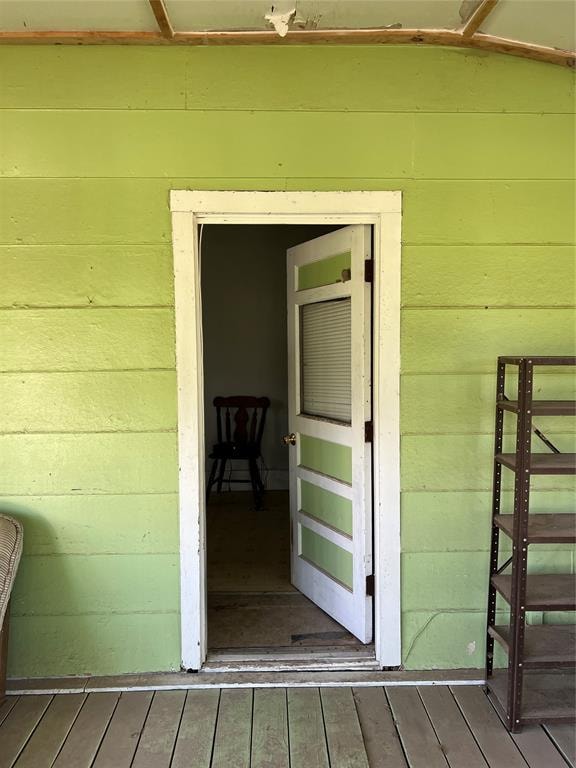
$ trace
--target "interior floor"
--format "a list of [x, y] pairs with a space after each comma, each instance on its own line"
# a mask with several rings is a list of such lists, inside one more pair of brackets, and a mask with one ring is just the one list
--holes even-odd
[[303, 595], [290, 584], [290, 548], [289, 497], [287, 491], [268, 491], [265, 497], [263, 509], [255, 511], [251, 494], [244, 492], [225, 492], [212, 495], [207, 509], [208, 645], [210, 650], [301, 649], [324, 647], [331, 650], [356, 648], [366, 650], [366, 646]]

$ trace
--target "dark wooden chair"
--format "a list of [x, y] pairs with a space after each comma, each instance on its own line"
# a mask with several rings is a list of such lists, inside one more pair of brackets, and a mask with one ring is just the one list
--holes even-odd
[[206, 497], [208, 502], [213, 485], [217, 483], [217, 491], [221, 493], [226, 465], [233, 460], [243, 460], [248, 461], [249, 479], [235, 479], [231, 482], [251, 483], [256, 510], [261, 508], [265, 488], [261, 476], [257, 460], [261, 457], [261, 443], [264, 430], [266, 414], [270, 404], [269, 398], [248, 396], [215, 397], [212, 404], [216, 407], [217, 430], [217, 441], [208, 457], [213, 460], [207, 485]]

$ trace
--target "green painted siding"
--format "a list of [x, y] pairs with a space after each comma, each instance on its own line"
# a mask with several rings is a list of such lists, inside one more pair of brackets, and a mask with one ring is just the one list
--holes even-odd
[[[170, 188], [297, 190], [399, 189], [403, 191], [402, 443], [403, 611], [404, 664], [409, 668], [482, 666], [495, 359], [498, 354], [574, 352], [575, 228], [573, 73], [558, 67], [478, 52], [406, 47], [175, 48], [16, 46], [0, 48], [0, 504], [26, 523], [26, 553], [16, 589], [10, 660], [13, 675], [58, 675], [176, 669], [179, 665], [177, 478], [173, 297], [168, 196]], [[539, 510], [566, 508], [570, 501], [566, 479], [540, 478], [534, 498]], [[571, 392], [567, 378], [555, 372], [545, 379], [550, 397]], [[552, 551], [533, 564], [538, 568], [570, 565], [568, 553]], [[573, 442], [563, 423], [547, 419], [543, 425], [565, 448]]]

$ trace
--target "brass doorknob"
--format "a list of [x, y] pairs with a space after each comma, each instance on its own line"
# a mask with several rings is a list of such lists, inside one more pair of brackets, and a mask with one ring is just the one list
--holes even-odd
[[282, 437], [282, 444], [286, 446], [291, 445], [296, 445], [296, 435], [295, 433], [291, 433]]

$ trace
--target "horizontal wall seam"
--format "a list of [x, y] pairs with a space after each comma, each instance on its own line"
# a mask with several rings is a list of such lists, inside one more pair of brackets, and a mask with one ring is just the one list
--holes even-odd
[[[133, 249], [155, 247], [153, 248], [164, 247], [169, 253], [172, 248], [171, 242], [135, 243], [110, 244], [101, 242], [97, 243], [24, 243], [0, 243], [0, 249], [15, 249], [22, 248], [27, 249], [58, 248], [76, 250], [80, 247], [95, 249], [109, 249], [113, 248], [122, 249], [129, 247]], [[403, 245], [416, 249], [434, 247], [459, 248], [463, 245], [479, 249], [492, 248], [508, 248], [512, 246], [521, 246], [525, 248], [541, 249], [545, 246], [550, 247], [572, 249], [576, 248], [576, 243], [561, 243], [531, 242], [527, 243], [515, 242], [498, 242], [488, 243], [482, 242], [462, 243], [428, 243], [419, 241], [413, 242], [406, 241]]]
[[72, 551], [60, 552], [34, 553], [24, 552], [23, 559], [36, 558], [57, 558], [78, 557], [85, 558], [108, 557], [154, 557], [158, 556], [167, 557], [177, 557], [179, 554], [179, 549], [168, 551], [160, 551], [156, 552], [142, 551], [122, 552], [124, 551], [80, 552]]
[[[363, 176], [362, 180], [388, 182], [395, 181], [400, 184], [408, 182], [412, 183], [423, 182], [481, 182], [485, 183], [500, 182], [568, 182], [573, 181], [573, 176], [569, 175], [562, 177], [549, 176], [535, 177], [501, 177], [497, 176], [475, 177], [456, 177], [452, 176], [440, 177], [406, 175], [401, 177]], [[117, 176], [71, 175], [53, 176], [37, 176], [0, 174], [0, 180], [45, 181], [77, 180], [84, 181], [98, 180], [115, 181], [151, 181], [190, 180], [190, 176], [180, 177], [156, 175], [146, 176], [139, 175]], [[291, 177], [265, 177], [276, 183], [298, 180], [307, 181], [315, 181], [320, 178], [327, 181], [339, 180], [356, 181], [358, 177], [338, 174], [334, 176], [314, 177], [297, 176]], [[256, 177], [231, 175], [226, 178], [232, 181], [262, 181], [262, 174]], [[215, 178], [210, 176], [195, 176], [198, 181], [209, 181]], [[273, 189], [256, 191], [286, 191], [286, 189]], [[398, 191], [395, 189], [386, 189], [386, 191]], [[244, 191], [239, 189], [231, 191]]]
[[[465, 303], [441, 304], [417, 304], [407, 302], [401, 306], [401, 311], [411, 310], [426, 311], [461, 310], [555, 310], [571, 310], [576, 308], [576, 304], [531, 304], [521, 303], [515, 304], [494, 302], [478, 304]], [[42, 304], [32, 304], [0, 305], [0, 312], [22, 312], [31, 311], [36, 312], [48, 310], [71, 310], [75, 311], [84, 310], [133, 310], [137, 311], [144, 310], [170, 310], [174, 311], [175, 305], [171, 304], [160, 305], [154, 304], [141, 304], [137, 305], [129, 304], [111, 304], [99, 303], [95, 301], [89, 304], [76, 304], [62, 305], [46, 303]]]
[[[487, 431], [452, 431], [437, 431], [401, 432], [401, 438], [426, 437], [448, 437], [452, 436], [457, 437], [463, 436], [474, 437], [493, 437], [494, 433]], [[576, 435], [576, 429], [563, 428], [557, 429], [556, 427], [552, 428], [548, 427], [547, 431], [551, 436], [570, 435]], [[504, 430], [504, 434], [515, 435], [517, 430], [512, 426]], [[539, 416], [537, 420], [556, 418], [556, 416]]]
[[3, 374], [11, 375], [20, 374], [24, 375], [33, 374], [53, 374], [102, 373], [137, 373], [170, 372], [175, 373], [175, 366], [170, 368], [162, 367], [140, 368], [124, 368], [120, 369], [114, 368], [82, 369], [67, 368], [53, 369], [8, 369], [0, 370], [0, 376]]
[[[177, 431], [177, 426], [161, 429], [121, 429], [119, 428], [103, 429], [49, 430], [8, 430], [4, 431], [0, 430], [0, 439], [4, 436], [37, 436], [68, 435], [82, 436], [93, 435], [120, 435], [124, 436], [133, 434], [137, 435], [142, 434], [175, 434]], [[561, 434], [557, 431], [556, 434]]]
[[[80, 305], [4, 306], [0, 306], [0, 312], [50, 312], [85, 311], [89, 312], [108, 311], [144, 311], [155, 310], [168, 312], [174, 310], [174, 305], [109, 305], [90, 304], [86, 305]], [[401, 311], [451, 311], [460, 311], [465, 310], [476, 311], [481, 310], [514, 311], [519, 309], [532, 310], [542, 310], [561, 311], [574, 309], [576, 305], [572, 304], [566, 305], [533, 304], [513, 305], [482, 304], [450, 305], [412, 305], [408, 304], [401, 307]]]
[[[475, 494], [482, 493], [492, 493], [492, 485], [488, 486], [469, 488], [471, 487], [439, 488], [416, 488], [405, 487], [401, 489], [401, 494], [430, 494], [434, 495], [439, 494], [452, 494], [471, 493]], [[549, 493], [558, 494], [558, 492], [566, 492], [566, 487], [558, 487], [538, 488], [537, 494]], [[510, 478], [510, 486], [503, 489], [505, 491], [514, 492], [512, 478]]]
[[[93, 374], [103, 374], [107, 373], [122, 374], [145, 373], [175, 373], [175, 367], [159, 367], [157, 368], [125, 368], [119, 369], [115, 368], [81, 369], [64, 368], [56, 369], [10, 369], [0, 370], [0, 376], [55, 374], [56, 375]], [[427, 376], [496, 376], [493, 370], [483, 369], [481, 370], [451, 370], [401, 371], [401, 377]], [[571, 372], [565, 371], [559, 372], [539, 371], [538, 376], [557, 376], [562, 375], [571, 376]]]
[[532, 116], [536, 118], [551, 116], [563, 116], [572, 117], [575, 113], [569, 110], [562, 111], [522, 110], [511, 111], [505, 110], [451, 110], [397, 109], [359, 109], [346, 107], [327, 109], [293, 106], [295, 107], [275, 108], [253, 107], [248, 106], [236, 108], [228, 107], [156, 107], [152, 106], [142, 107], [100, 107], [96, 106], [76, 107], [63, 107], [59, 106], [47, 107], [22, 107], [9, 105], [0, 107], [0, 112], [33, 113], [61, 113], [65, 114], [102, 113], [148, 114], [167, 113], [186, 114], [184, 113], [212, 114], [216, 113], [249, 115], [254, 114], [308, 114], [349, 115], [375, 115], [402, 114], [416, 116], [422, 115], [455, 116], [459, 115], [474, 116], [492, 115], [501, 117], [516, 116]]
[[[10, 436], [46, 436], [69, 435], [80, 436], [103, 435], [135, 435], [146, 434], [155, 435], [174, 434], [178, 431], [176, 426], [168, 428], [142, 429], [123, 429], [119, 428], [101, 429], [41, 430], [0, 430], [0, 438]], [[401, 437], [448, 437], [452, 436], [457, 437], [463, 436], [474, 437], [491, 437], [494, 433], [487, 431], [466, 431], [452, 430], [450, 431], [439, 431], [401, 432]], [[575, 429], [563, 428], [547, 429], [551, 436], [570, 435], [576, 434]], [[515, 433], [515, 429], [511, 427], [504, 432], [511, 435]], [[545, 419], [558, 418], [554, 416], [539, 416], [540, 420]], [[280, 468], [268, 468], [273, 471]]]
[[574, 309], [576, 305], [572, 304], [558, 304], [554, 305], [546, 304], [517, 304], [519, 305], [490, 303], [490, 304], [471, 304], [433, 305], [435, 304], [426, 305], [406, 304], [401, 306], [401, 311], [426, 311], [471, 310], [475, 311], [480, 310], [510, 310], [536, 310], [540, 309], [553, 310], [570, 310]]
[[24, 618], [31, 619], [53, 617], [71, 617], [78, 618], [84, 616], [101, 616], [104, 618], [114, 616], [151, 615], [180, 615], [179, 611], [175, 609], [147, 611], [146, 610], [138, 611], [115, 611], [99, 612], [101, 611], [85, 612], [39, 613], [19, 613], [16, 608], [11, 611], [11, 618]]
[[98, 310], [102, 309], [111, 310], [147, 310], [151, 309], [174, 310], [174, 304], [125, 305], [113, 304], [109, 305], [105, 304], [87, 303], [89, 304], [65, 305], [31, 305], [27, 304], [17, 305], [0, 305], [0, 311], [4, 312], [15, 311], [19, 312], [28, 311], [59, 310]]
[[115, 497], [170, 496], [178, 496], [178, 490], [166, 491], [144, 492], [140, 490], [128, 491], [124, 492], [118, 491], [105, 491], [75, 492], [72, 488], [66, 492], [56, 493], [38, 491], [35, 493], [17, 494], [0, 490], [0, 499], [20, 499], [29, 498], [33, 499], [42, 498], [63, 498], [102, 497]]
[[[462, 307], [451, 305], [449, 306], [434, 307], [406, 306], [402, 307], [402, 311], [408, 312], [416, 311], [441, 310], [445, 312], [451, 312], [465, 310], [478, 311], [478, 309], [482, 310], [486, 309], [486, 305], [479, 306], [464, 306]], [[530, 310], [546, 309], [552, 311], [562, 311], [568, 309], [573, 309], [574, 305], [564, 306], [547, 306], [543, 307], [536, 305], [526, 305], [522, 307], [497, 307], [498, 311], [503, 310], [507, 311], [510, 310], [512, 311], [520, 308]]]
[[[401, 373], [401, 377], [421, 377], [430, 376], [434, 377], [443, 376], [451, 377], [458, 376], [482, 376], [496, 378], [496, 372], [493, 370], [484, 370], [448, 371], [444, 370], [432, 371], [409, 371]], [[558, 370], [552, 371], [538, 369], [538, 376], [568, 376], [573, 377], [573, 373], [568, 370]], [[567, 366], [562, 368], [569, 368]]]
[[0, 492], [0, 501], [5, 502], [15, 499], [30, 498], [30, 499], [55, 498], [67, 498], [69, 499], [97, 497], [126, 497], [135, 498], [151, 496], [154, 497], [161, 496], [172, 497], [177, 500], [178, 496], [178, 491], [160, 491], [152, 492], [140, 491], [126, 492], [118, 491], [107, 493], [74, 493], [70, 492], [64, 493], [38, 493], [16, 494]]
[[[500, 248], [516, 247], [553, 248], [574, 248], [576, 243], [572, 241], [532, 241], [528, 242], [516, 241], [452, 241], [448, 242], [419, 240], [407, 240], [402, 242], [402, 247], [419, 248], [431, 247], [454, 248], [468, 247], [481, 248], [493, 247]], [[111, 242], [101, 242], [95, 243], [82, 241], [66, 243], [43, 242], [39, 243], [15, 242], [0, 242], [0, 248], [51, 248], [55, 247], [70, 248], [93, 248], [162, 247], [171, 248], [171, 244], [167, 239], [162, 241], [148, 242], [135, 241]]]

